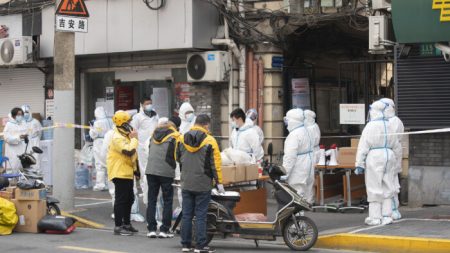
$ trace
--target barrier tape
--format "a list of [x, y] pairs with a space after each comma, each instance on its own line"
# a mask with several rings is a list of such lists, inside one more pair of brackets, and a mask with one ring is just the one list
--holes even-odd
[[[384, 136], [407, 135], [429, 134], [436, 133], [443, 133], [450, 132], [450, 128], [442, 128], [438, 129], [426, 130], [419, 131], [415, 131], [400, 133], [396, 133], [386, 134], [374, 135], [377, 136]], [[42, 127], [42, 131], [47, 130], [58, 128], [81, 129], [93, 129], [93, 127], [91, 126], [81, 125], [70, 123], [56, 123], [52, 126], [44, 127]], [[337, 135], [335, 136], [321, 136], [322, 139], [343, 138], [358, 138], [362, 136], [360, 135]], [[281, 140], [286, 139], [286, 137], [265, 137], [265, 139], [274, 140], [278, 139]], [[229, 136], [214, 136], [215, 138], [222, 139], [229, 139]], [[0, 136], [4, 136], [4, 135], [3, 131], [0, 135]], [[103, 129], [101, 128], [96, 128], [101, 131]]]

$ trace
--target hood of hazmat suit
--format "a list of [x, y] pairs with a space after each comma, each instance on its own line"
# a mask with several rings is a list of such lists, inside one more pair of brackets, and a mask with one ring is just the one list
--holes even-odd
[[[188, 132], [194, 125], [196, 119], [195, 112], [195, 111], [191, 104], [187, 102], [184, 102], [180, 107], [179, 112], [179, 116], [181, 120], [180, 131], [178, 131], [182, 134], [184, 134]], [[192, 112], [192, 114], [190, 114], [186, 115], [187, 112]]]
[[290, 109], [287, 113], [284, 119], [287, 124], [287, 127], [290, 132], [286, 139], [284, 146], [283, 167], [285, 168], [287, 175], [287, 182], [301, 195], [305, 198], [305, 200], [312, 204], [314, 201], [314, 193], [313, 189], [314, 181], [314, 168], [315, 160], [313, 151], [312, 140], [308, 128], [304, 126], [304, 121], [305, 117], [303, 110], [299, 109]]
[[258, 135], [261, 143], [263, 146], [264, 140], [264, 135], [263, 131], [260, 126], [257, 125], [258, 114], [256, 110], [257, 109], [249, 109], [246, 114], [246, 117], [253, 121], [252, 122], [254, 127], [254, 128]]
[[242, 151], [246, 153], [251, 156], [254, 163], [258, 162], [262, 159], [264, 155], [264, 151], [261, 144], [258, 134], [255, 129], [253, 123], [251, 119], [247, 118], [244, 125], [238, 129], [233, 129], [231, 136], [230, 146], [234, 149]]

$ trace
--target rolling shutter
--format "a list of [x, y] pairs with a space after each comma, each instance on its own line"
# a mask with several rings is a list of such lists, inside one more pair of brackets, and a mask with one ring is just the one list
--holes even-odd
[[450, 127], [450, 63], [445, 62], [442, 56], [420, 56], [418, 47], [412, 49], [410, 54], [407, 58], [401, 59], [397, 59], [397, 99], [398, 115], [402, 120], [406, 128], [415, 129], [428, 129]]
[[44, 115], [45, 92], [43, 87], [45, 83], [45, 74], [34, 68], [0, 68], [0, 117], [7, 117], [13, 107], [19, 107], [24, 104], [30, 105], [33, 113], [40, 113], [43, 117]]

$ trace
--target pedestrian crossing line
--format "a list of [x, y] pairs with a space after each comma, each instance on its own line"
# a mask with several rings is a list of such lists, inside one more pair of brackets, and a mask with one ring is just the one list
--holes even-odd
[[127, 252], [117, 251], [105, 250], [101, 249], [89, 248], [80, 247], [72, 246], [61, 246], [57, 248], [59, 249], [68, 250], [82, 252], [86, 252], [103, 253], [125, 253]]

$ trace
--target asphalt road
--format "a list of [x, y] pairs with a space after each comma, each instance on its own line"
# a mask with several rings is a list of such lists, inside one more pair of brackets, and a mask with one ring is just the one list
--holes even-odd
[[[80, 229], [69, 235], [20, 234], [14, 234], [10, 236], [0, 237], [0, 248], [2, 253], [36, 253], [59, 252], [63, 253], [80, 252], [109, 253], [140, 253], [149, 252], [162, 253], [181, 252], [179, 241], [179, 236], [172, 239], [147, 239], [143, 233], [130, 237], [116, 236], [112, 235], [111, 231], [102, 230], [84, 229]], [[256, 248], [252, 241], [231, 239], [227, 240], [216, 240], [210, 245], [216, 248], [217, 252], [246, 252], [250, 253], [257, 252], [265, 252], [269, 253], [282, 252], [291, 252], [287, 247], [274, 243], [261, 243], [260, 248]], [[345, 251], [339, 251], [319, 249], [312, 249], [308, 252], [317, 253], [336, 253]]]

